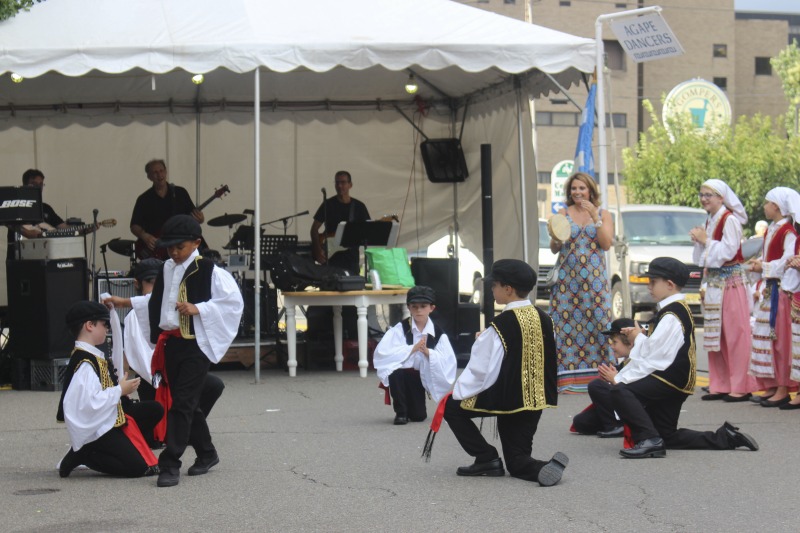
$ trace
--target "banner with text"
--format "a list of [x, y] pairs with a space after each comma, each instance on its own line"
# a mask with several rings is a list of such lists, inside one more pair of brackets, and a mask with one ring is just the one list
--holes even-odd
[[613, 32], [627, 54], [636, 63], [683, 55], [684, 51], [677, 38], [659, 12], [644, 15], [611, 20], [610, 24]]

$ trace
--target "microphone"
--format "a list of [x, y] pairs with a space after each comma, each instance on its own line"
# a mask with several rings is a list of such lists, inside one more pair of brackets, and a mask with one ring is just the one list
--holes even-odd
[[94, 226], [97, 227], [97, 218], [99, 211], [96, 207], [94, 210], [93, 208], [93, 218]]
[[327, 192], [326, 194], [326, 189], [327, 188], [323, 187], [322, 186], [321, 191], [324, 196], [326, 196]]
[[299, 213], [293, 216], [297, 217], [302, 216], [309, 214], [309, 212], [307, 209], [306, 211]]

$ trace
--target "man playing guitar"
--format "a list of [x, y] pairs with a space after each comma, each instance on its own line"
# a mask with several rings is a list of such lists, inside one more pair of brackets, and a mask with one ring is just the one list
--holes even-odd
[[148, 178], [152, 183], [152, 187], [139, 196], [135, 204], [130, 223], [130, 231], [137, 237], [136, 250], [137, 259], [143, 259], [149, 257], [158, 257], [164, 260], [167, 256], [159, 257], [159, 251], [165, 254], [166, 250], [157, 250], [155, 245], [163, 225], [172, 215], [188, 214], [195, 218], [199, 223], [204, 223], [204, 214], [195, 205], [186, 189], [168, 182], [168, 175], [165, 163], [162, 159], [153, 159], [146, 164], [145, 169]]
[[316, 212], [310, 233], [312, 245], [312, 253], [315, 260], [319, 263], [343, 268], [352, 274], [357, 274], [359, 270], [358, 248], [347, 249], [334, 254], [329, 258], [323, 244], [323, 235], [319, 232], [324, 223], [325, 234], [331, 241], [339, 222], [367, 221], [371, 218], [364, 203], [350, 196], [352, 181], [350, 173], [346, 171], [338, 171], [335, 175], [335, 182], [336, 196], [328, 199], [322, 203]]
[[[11, 260], [15, 258], [16, 248], [16, 242], [18, 239], [18, 234], [28, 239], [41, 237], [46, 229], [53, 228], [67, 228], [68, 226], [63, 219], [60, 218], [49, 204], [43, 202], [43, 224], [39, 225], [25, 225], [13, 227], [9, 225], [8, 232], [8, 241], [7, 260]], [[22, 175], [22, 183], [24, 187], [30, 187], [44, 189], [44, 175], [39, 169], [29, 169]]]

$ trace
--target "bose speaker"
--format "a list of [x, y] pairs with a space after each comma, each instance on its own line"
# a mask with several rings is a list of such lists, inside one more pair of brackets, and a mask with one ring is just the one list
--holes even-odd
[[425, 285], [431, 287], [436, 293], [436, 308], [431, 315], [432, 320], [442, 328], [448, 336], [454, 348], [458, 337], [458, 283], [459, 279], [458, 272], [458, 258], [426, 258], [416, 257], [411, 259], [411, 271], [416, 285]]
[[446, 139], [428, 139], [420, 144], [420, 149], [426, 172], [430, 181], [436, 183], [443, 183], [464, 182], [468, 176], [468, 171], [463, 151], [459, 140], [452, 138]]

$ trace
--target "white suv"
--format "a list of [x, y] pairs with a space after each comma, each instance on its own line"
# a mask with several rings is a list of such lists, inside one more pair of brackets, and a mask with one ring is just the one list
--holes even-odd
[[[695, 315], [701, 315], [699, 290], [702, 277], [702, 268], [694, 264], [692, 257], [693, 245], [688, 233], [694, 227], [704, 225], [707, 215], [703, 209], [675, 206], [653, 205], [628, 205], [622, 207], [624, 239], [628, 244], [627, 261], [627, 272], [633, 313], [641, 311], [654, 311], [656, 306], [647, 289], [648, 278], [644, 275], [650, 262], [657, 257], [666, 256], [675, 258], [685, 263], [690, 268], [690, 279], [683, 291], [686, 295], [687, 302]], [[612, 321], [623, 316], [623, 287], [619, 259], [612, 248], [610, 267], [611, 271]], [[615, 208], [611, 212], [616, 222], [617, 214]]]

